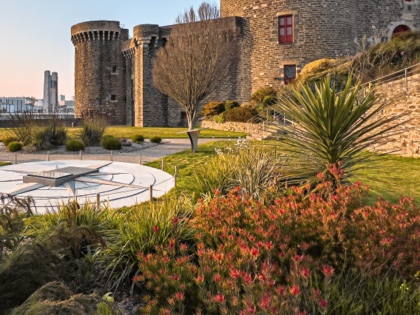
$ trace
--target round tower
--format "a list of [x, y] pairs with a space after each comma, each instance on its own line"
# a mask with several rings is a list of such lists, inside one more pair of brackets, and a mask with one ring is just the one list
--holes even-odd
[[248, 50], [250, 56], [248, 73], [250, 73], [253, 92], [266, 85], [279, 86], [294, 78], [307, 63], [323, 58], [335, 58], [339, 55], [348, 53], [355, 50], [357, 0], [291, 0], [287, 1], [269, 0], [264, 1], [254, 0], [221, 0], [221, 17], [238, 16], [244, 18], [244, 24], [243, 29], [245, 42], [243, 46], [243, 50]]
[[125, 61], [122, 55], [121, 50], [122, 43], [128, 39], [128, 30], [120, 28], [120, 22], [114, 21], [92, 21], [82, 23], [75, 25], [71, 28], [71, 38], [75, 48], [75, 116], [80, 117], [83, 112], [90, 111], [106, 114], [110, 117], [113, 124], [120, 125], [125, 124], [126, 116], [126, 98]]

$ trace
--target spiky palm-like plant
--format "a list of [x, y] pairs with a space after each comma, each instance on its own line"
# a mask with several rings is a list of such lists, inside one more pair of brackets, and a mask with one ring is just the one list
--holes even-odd
[[316, 176], [319, 172], [329, 174], [327, 164], [341, 164], [341, 168], [345, 170], [344, 180], [348, 179], [356, 170], [366, 166], [366, 161], [374, 156], [364, 153], [369, 148], [386, 143], [390, 136], [399, 132], [399, 127], [403, 122], [398, 122], [405, 114], [388, 116], [382, 115], [384, 110], [395, 101], [394, 100], [376, 91], [374, 87], [364, 88], [358, 83], [352, 88], [352, 78], [350, 77], [343, 91], [339, 91], [329, 78], [315, 87], [314, 92], [309, 85], [303, 85], [291, 88], [291, 93], [286, 93], [280, 96], [278, 103], [272, 107], [278, 112], [285, 116], [289, 123], [276, 125], [285, 133], [281, 138], [288, 151], [308, 158], [300, 159], [291, 175], [295, 181], [317, 181]]

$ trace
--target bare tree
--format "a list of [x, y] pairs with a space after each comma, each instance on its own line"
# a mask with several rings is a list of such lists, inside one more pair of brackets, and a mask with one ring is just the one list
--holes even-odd
[[[184, 108], [187, 116], [189, 130], [194, 129], [195, 121], [203, 102], [220, 84], [227, 76], [234, 63], [235, 46], [237, 34], [231, 31], [219, 30], [215, 27], [215, 21], [206, 21], [198, 23], [192, 23], [174, 26], [168, 41], [164, 47], [158, 51], [157, 55], [153, 62], [153, 84], [159, 91], [175, 100]], [[196, 16], [195, 12], [189, 16]]]
[[220, 11], [218, 5], [214, 3], [202, 2], [198, 9], [196, 13], [194, 7], [186, 8], [184, 12], [179, 14], [176, 19], [175, 23], [177, 24], [194, 23], [192, 22], [206, 21], [214, 19], [220, 18]]

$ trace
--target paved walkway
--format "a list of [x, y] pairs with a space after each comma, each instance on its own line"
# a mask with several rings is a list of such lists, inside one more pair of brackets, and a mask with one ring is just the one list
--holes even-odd
[[[190, 149], [191, 149], [190, 139], [164, 139], [162, 143], [158, 146], [146, 149], [128, 153], [120, 153], [116, 151], [113, 152], [113, 161], [132, 163], [139, 163], [141, 153], [143, 162], [143, 163], [161, 159], [167, 156]], [[26, 154], [18, 153], [17, 158], [18, 163], [42, 161], [46, 161], [48, 157], [44, 154]], [[79, 159], [78, 153], [71, 153], [67, 154], [50, 154], [50, 161], [59, 160], [74, 160]], [[83, 160], [110, 160], [110, 154], [96, 154], [94, 155], [83, 155]], [[15, 157], [14, 153], [1, 152], [0, 155], [0, 161], [9, 161], [13, 162]], [[223, 140], [225, 139], [221, 139], [201, 138], [199, 140], [199, 144], [203, 144], [214, 141]]]

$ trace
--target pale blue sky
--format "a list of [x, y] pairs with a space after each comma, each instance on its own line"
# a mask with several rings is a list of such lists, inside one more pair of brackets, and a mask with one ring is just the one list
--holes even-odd
[[119, 21], [129, 29], [132, 37], [132, 27], [141, 24], [150, 24], [169, 25], [173, 23], [177, 15], [187, 7], [191, 5], [197, 6], [203, 0], [58, 0], [0, 0], [0, 30], [1, 34], [0, 55], [0, 97], [26, 96], [43, 97], [43, 77], [44, 71], [58, 72], [59, 80], [59, 94], [65, 94], [67, 99], [74, 95], [74, 48], [71, 42], [70, 29], [72, 25], [85, 21], [96, 20], [114, 20]]

